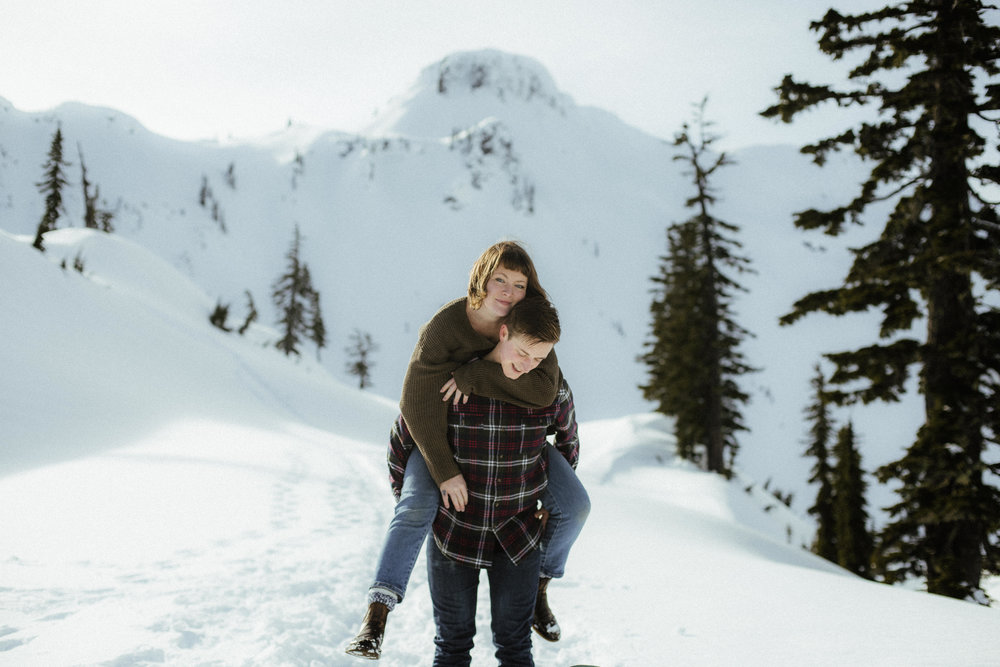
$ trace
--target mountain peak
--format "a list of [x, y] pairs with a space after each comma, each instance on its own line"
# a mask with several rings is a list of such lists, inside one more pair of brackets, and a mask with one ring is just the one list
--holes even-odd
[[415, 83], [405, 95], [393, 99], [376, 117], [375, 121], [365, 132], [371, 134], [403, 134], [419, 136], [447, 136], [456, 130], [470, 128], [489, 116], [496, 116], [511, 124], [511, 117], [523, 112], [514, 108], [544, 109], [564, 116], [573, 103], [569, 96], [559, 91], [552, 77], [542, 64], [529, 57], [492, 50], [479, 50], [452, 54], [423, 69]]
[[490, 95], [503, 102], [514, 101], [541, 103], [561, 111], [565, 108], [564, 94], [559, 93], [554, 81], [544, 66], [534, 59], [493, 50], [456, 53], [446, 57], [437, 63], [425, 68], [420, 78], [425, 87], [433, 86], [439, 96], [456, 97], [462, 95]]

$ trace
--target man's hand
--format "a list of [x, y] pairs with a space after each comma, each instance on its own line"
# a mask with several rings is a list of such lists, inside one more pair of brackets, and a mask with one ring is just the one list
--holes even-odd
[[468, 490], [463, 475], [459, 474], [442, 483], [439, 487], [442, 495], [443, 504], [446, 509], [450, 508], [449, 502], [454, 505], [455, 510], [459, 512], [464, 512], [468, 499]]
[[456, 407], [461, 399], [461, 403], [467, 403], [469, 396], [462, 393], [458, 388], [454, 377], [452, 377], [444, 384], [440, 390], [440, 393], [444, 394], [442, 401], [447, 401], [453, 398], [453, 403]]
[[550, 513], [548, 510], [541, 506], [540, 502], [537, 510], [533, 516], [541, 522], [542, 526], [542, 531], [544, 532]]

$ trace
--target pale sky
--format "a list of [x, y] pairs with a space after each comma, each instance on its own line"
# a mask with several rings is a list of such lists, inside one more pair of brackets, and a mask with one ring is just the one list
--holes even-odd
[[454, 52], [492, 48], [531, 57], [546, 67], [560, 89], [580, 105], [602, 107], [629, 124], [658, 137], [671, 139], [697, 102], [709, 95], [708, 114], [726, 150], [758, 143], [806, 143], [845, 128], [843, 120], [825, 125], [819, 113], [787, 126], [757, 116], [776, 99], [773, 89], [787, 72], [813, 83], [839, 83], [846, 68], [820, 53], [808, 24], [834, 5], [844, 14], [885, 6], [882, 0], [459, 0], [201, 0], [4, 0], [0, 28], [0, 95], [22, 111], [47, 110], [67, 100], [113, 108], [131, 115], [154, 132], [185, 140], [252, 137], [280, 130], [290, 120], [336, 130], [358, 131], [377, 109], [408, 89], [423, 68]]

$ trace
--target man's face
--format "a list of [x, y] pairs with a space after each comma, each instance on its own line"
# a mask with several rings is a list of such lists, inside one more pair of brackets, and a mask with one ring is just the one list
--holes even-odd
[[500, 331], [500, 341], [490, 356], [492, 360], [500, 363], [504, 374], [507, 378], [516, 379], [536, 368], [548, 355], [552, 351], [554, 344], [550, 342], [541, 342], [533, 341], [520, 334], [511, 335], [507, 325], [502, 325]]

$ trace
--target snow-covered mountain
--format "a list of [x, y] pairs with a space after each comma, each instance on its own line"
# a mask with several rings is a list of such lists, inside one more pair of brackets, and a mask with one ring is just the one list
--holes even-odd
[[[491, 50], [454, 54], [422, 70], [411, 89], [390, 101], [361, 135], [293, 125], [259, 140], [228, 144], [179, 142], [155, 135], [121, 112], [69, 103], [45, 113], [24, 113], [0, 99], [0, 228], [14, 235], [32, 235], [44, 208], [36, 187], [52, 135], [61, 126], [71, 179], [62, 225], [83, 225], [78, 151], [83, 153], [90, 181], [100, 187], [101, 205], [114, 211], [115, 235], [137, 244], [176, 269], [207, 296], [196, 315], [206, 320], [215, 301], [230, 304], [231, 322], [243, 319], [248, 289], [266, 325], [277, 320], [270, 299], [271, 285], [282, 270], [295, 225], [303, 231], [303, 255], [319, 293], [330, 339], [321, 366], [346, 382], [344, 347], [355, 328], [370, 333], [380, 348], [374, 355], [373, 392], [394, 402], [419, 326], [444, 302], [463, 293], [470, 264], [483, 248], [503, 237], [525, 242], [562, 317], [564, 336], [558, 347], [563, 368], [574, 389], [581, 419], [607, 419], [650, 410], [637, 388], [646, 376], [637, 360], [647, 336], [651, 281], [665, 248], [665, 226], [690, 217], [682, 204], [693, 191], [669, 141], [642, 133], [601, 109], [577, 106], [536, 60]], [[776, 319], [808, 290], [838, 284], [849, 260], [842, 250], [865, 231], [837, 240], [808, 237], [792, 229], [792, 211], [842, 201], [853, 192], [861, 170], [847, 157], [820, 171], [790, 146], [747, 149], [734, 156], [737, 164], [718, 175], [719, 217], [743, 226], [742, 239], [758, 273], [743, 280], [750, 293], [740, 301], [741, 322], [758, 336], [745, 346], [750, 362], [764, 370], [745, 381], [753, 396], [737, 462], [751, 478], [794, 494], [800, 511], [812, 500], [806, 482], [811, 462], [802, 457], [808, 379], [819, 354], [871, 339], [874, 329], [858, 322], [819, 318], [779, 330]], [[852, 415], [869, 469], [891, 459], [910, 442], [919, 418], [915, 401], [898, 406], [870, 408]], [[872, 506], [885, 505], [889, 491], [873, 488]], [[91, 241], [73, 248], [87, 265]]]

